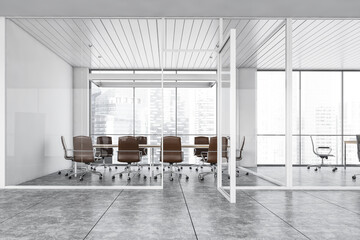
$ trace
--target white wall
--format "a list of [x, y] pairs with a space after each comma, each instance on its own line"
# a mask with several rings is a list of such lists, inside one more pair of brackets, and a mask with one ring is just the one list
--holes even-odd
[[241, 145], [243, 136], [246, 138], [243, 154], [243, 158], [239, 165], [249, 167], [257, 167], [257, 127], [256, 104], [256, 94], [257, 90], [256, 79], [257, 73], [256, 69], [246, 69], [238, 69], [237, 78], [237, 92], [238, 112], [238, 141]]
[[70, 162], [64, 159], [60, 138], [63, 134], [70, 141], [73, 129], [73, 112], [72, 82], [73, 72], [72, 67], [11, 21], [7, 19], [6, 24], [6, 185], [15, 185], [56, 171], [70, 166]]

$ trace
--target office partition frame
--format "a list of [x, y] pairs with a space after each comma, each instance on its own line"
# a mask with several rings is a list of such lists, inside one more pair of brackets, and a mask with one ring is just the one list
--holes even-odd
[[[217, 104], [217, 118], [218, 120], [217, 127], [217, 187], [219, 192], [231, 203], [236, 203], [236, 149], [237, 143], [236, 132], [237, 126], [236, 121], [237, 111], [236, 96], [237, 92], [236, 83], [236, 29], [231, 29], [220, 45], [218, 55], [218, 82], [217, 87], [218, 91]], [[224, 134], [228, 134], [224, 137], [230, 137], [230, 149], [225, 149], [228, 159], [228, 173], [230, 177], [230, 186], [228, 190], [224, 188], [222, 182], [223, 148], [223, 144], [222, 139]], [[229, 117], [229, 133], [224, 131], [223, 127], [225, 123], [223, 120], [222, 116], [226, 114], [223, 108], [223, 98], [222, 87], [227, 88], [227, 84], [229, 84], [229, 112], [226, 117]], [[222, 65], [223, 63], [222, 54], [228, 44], [230, 57], [229, 66], [229, 81], [224, 81]], [[225, 191], [229, 190], [229, 193]]]

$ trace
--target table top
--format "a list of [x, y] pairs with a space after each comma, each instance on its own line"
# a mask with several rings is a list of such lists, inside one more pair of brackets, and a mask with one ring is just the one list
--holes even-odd
[[[116, 144], [94, 144], [93, 147], [100, 148], [116, 148], [119, 146]], [[181, 146], [184, 148], [207, 148], [210, 146], [208, 145], [201, 145], [189, 144], [185, 144]], [[160, 148], [160, 145], [148, 144], [139, 144], [139, 147], [142, 148]]]
[[343, 142], [346, 144], [357, 144], [357, 141], [355, 140], [347, 140]]

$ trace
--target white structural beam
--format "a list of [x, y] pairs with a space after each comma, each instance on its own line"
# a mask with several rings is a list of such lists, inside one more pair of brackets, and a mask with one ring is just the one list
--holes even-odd
[[286, 186], [291, 188], [293, 184], [292, 173], [292, 149], [293, 145], [292, 138], [292, 94], [293, 96], [292, 89], [292, 84], [293, 86], [292, 79], [292, 19], [288, 18], [286, 21], [286, 35], [285, 42], [286, 40], [285, 49], [285, 54], [286, 54], [285, 58], [286, 64], [285, 62], [286, 80], [286, 122], [285, 145], [286, 169]]
[[5, 125], [6, 117], [6, 94], [5, 71], [5, 19], [4, 17], [0, 17], [0, 188], [4, 188], [5, 186], [5, 158], [6, 154], [5, 137], [6, 123]]
[[[96, 73], [94, 74], [89, 74], [89, 80], [143, 80], [149, 80], [147, 81], [156, 80], [160, 80], [162, 79], [162, 75], [161, 73], [157, 74], [100, 74]], [[163, 76], [164, 80], [184, 80], [205, 81], [216, 81], [216, 74], [166, 74], [166, 72], [164, 72]]]

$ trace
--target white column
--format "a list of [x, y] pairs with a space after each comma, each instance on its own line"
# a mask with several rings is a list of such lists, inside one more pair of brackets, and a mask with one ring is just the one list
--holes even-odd
[[89, 69], [87, 68], [76, 68], [75, 66], [73, 73], [73, 136], [83, 135], [88, 136], [89, 134], [89, 109], [90, 105], [89, 100], [89, 79], [88, 81]]
[[237, 149], [240, 149], [244, 137], [246, 138], [245, 143], [244, 150], [242, 154], [242, 159], [239, 164], [244, 167], [257, 167], [257, 110], [256, 106], [257, 96], [257, 69], [253, 68], [239, 68], [237, 76], [237, 134]]
[[0, 17], [0, 188], [4, 188], [5, 186], [5, 159], [6, 154], [5, 137], [5, 133], [6, 127], [5, 123], [6, 109], [6, 97], [5, 92], [6, 94], [5, 71], [5, 19], [4, 17]]
[[291, 188], [293, 184], [292, 173], [292, 116], [292, 19], [286, 19], [286, 50], [285, 48], [286, 56], [285, 60], [286, 68], [285, 66], [286, 76], [286, 125], [285, 140], [286, 144], [285, 148], [286, 166], [286, 186]]

